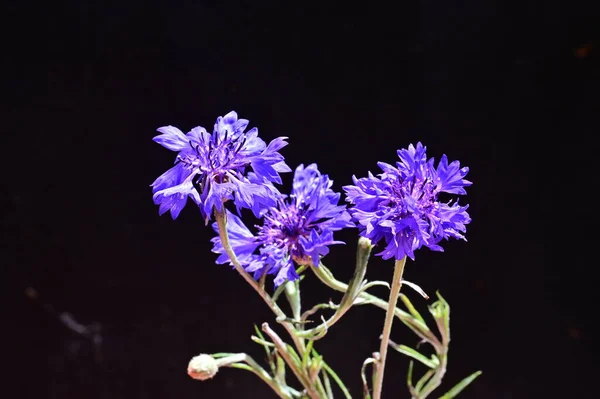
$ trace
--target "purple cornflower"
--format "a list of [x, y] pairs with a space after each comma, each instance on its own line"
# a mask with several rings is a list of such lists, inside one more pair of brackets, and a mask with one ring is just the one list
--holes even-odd
[[[260, 278], [264, 273], [277, 274], [274, 281], [276, 287], [288, 280], [293, 281], [299, 278], [294, 266], [294, 262], [302, 265], [311, 263], [318, 267], [320, 257], [329, 253], [328, 245], [344, 243], [333, 239], [333, 232], [346, 227], [354, 227], [344, 205], [338, 205], [340, 194], [333, 191], [331, 187], [333, 182], [327, 176], [320, 173], [315, 163], [306, 167], [299, 165], [294, 174], [292, 194], [286, 199], [279, 199], [276, 207], [270, 208], [263, 216], [263, 224], [257, 227], [258, 233], [254, 236], [236, 215], [228, 212], [228, 232], [231, 245], [240, 262], [248, 272], [253, 272], [256, 279]], [[220, 254], [217, 261], [220, 265], [230, 261], [218, 236], [211, 240], [214, 244], [213, 252]], [[216, 222], [212, 227], [218, 232]]]
[[170, 211], [173, 219], [177, 218], [187, 201], [188, 195], [199, 206], [201, 213], [208, 223], [214, 206], [220, 212], [225, 201], [233, 199], [239, 213], [239, 208], [251, 208], [257, 217], [262, 209], [274, 205], [280, 194], [272, 183], [282, 184], [279, 173], [291, 171], [278, 151], [287, 145], [286, 137], [275, 138], [268, 146], [258, 136], [258, 128], [253, 128], [244, 133], [249, 121], [244, 119], [238, 119], [236, 112], [232, 111], [222, 117], [218, 117], [211, 135], [202, 127], [196, 127], [185, 135], [177, 127], [167, 126], [157, 129], [163, 134], [156, 136], [153, 140], [170, 150], [178, 152], [175, 165], [152, 183], [154, 203], [159, 205], [159, 215]]
[[384, 260], [394, 257], [397, 261], [407, 256], [414, 260], [414, 251], [424, 246], [437, 251], [444, 251], [438, 244], [441, 240], [451, 238], [464, 239], [465, 227], [471, 220], [466, 210], [468, 206], [460, 206], [457, 201], [444, 203], [437, 198], [440, 193], [466, 195], [465, 187], [473, 183], [464, 179], [468, 171], [468, 167], [460, 168], [460, 164], [457, 160], [449, 164], [445, 154], [435, 169], [433, 159], [426, 160], [426, 147], [419, 142], [415, 148], [412, 144], [407, 149], [397, 150], [400, 161], [396, 163], [396, 167], [382, 162], [377, 163], [383, 172], [377, 178], [369, 172], [368, 177], [358, 179], [353, 177], [354, 185], [345, 186], [347, 201], [355, 205], [348, 209], [353, 218], [358, 222], [360, 235], [370, 239], [374, 244], [383, 239], [387, 245], [380, 254]]

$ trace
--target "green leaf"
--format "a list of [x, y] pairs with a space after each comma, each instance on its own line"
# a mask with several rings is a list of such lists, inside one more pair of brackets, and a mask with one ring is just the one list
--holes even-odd
[[442, 337], [442, 343], [447, 346], [450, 339], [450, 306], [440, 294], [439, 292], [436, 292], [437, 297], [438, 296], [439, 300], [433, 303], [429, 308], [430, 312], [434, 318], [439, 331]]
[[439, 292], [435, 292], [439, 299], [430, 306], [429, 309], [434, 318], [438, 319], [442, 319], [446, 322], [449, 317], [450, 307], [446, 300], [443, 298]]
[[427, 382], [432, 378], [435, 373], [435, 369], [431, 369], [426, 372], [419, 380], [415, 386], [415, 391], [419, 393], [420, 393]]
[[407, 386], [409, 387], [413, 387], [412, 380], [414, 364], [414, 362], [412, 359], [409, 363], [407, 375]]
[[315, 353], [317, 352], [313, 350], [314, 341], [313, 340], [309, 340], [305, 351], [303, 355], [302, 362], [302, 368], [305, 369], [308, 367], [310, 356], [311, 350]]
[[254, 342], [259, 344], [264, 347], [268, 354], [268, 348], [271, 347], [271, 348], [276, 346], [272, 343], [259, 338], [253, 335], [251, 335], [251, 340]]
[[363, 395], [364, 399], [371, 399], [371, 397], [367, 380], [366, 375], [366, 366], [369, 364], [373, 363], [372, 367], [376, 367], [376, 360], [372, 358], [367, 358], [363, 363], [362, 367], [361, 368], [361, 378], [363, 385]]
[[255, 342], [260, 344], [264, 348], [266, 356], [267, 361], [270, 367], [271, 371], [275, 376], [276, 372], [276, 366], [274, 362], [274, 359], [269, 348], [270, 347], [274, 347], [274, 345], [266, 340], [259, 327], [254, 323], [254, 330], [258, 337], [255, 336], [251, 336], [251, 340]]
[[292, 312], [294, 321], [299, 321], [301, 316], [301, 305], [300, 298], [299, 283], [296, 281], [288, 281], [283, 284], [285, 286], [284, 291], [289, 304], [292, 309]]
[[364, 237], [359, 237], [357, 245], [357, 264], [367, 264], [370, 256], [371, 251], [373, 246], [370, 240]]
[[439, 364], [439, 360], [434, 356], [430, 359], [424, 355], [414, 349], [404, 345], [390, 345], [396, 350], [401, 353], [410, 357], [420, 362], [431, 369], [435, 369]]
[[477, 371], [464, 379], [455, 386], [449, 391], [441, 397], [439, 398], [442, 399], [449, 399], [453, 398], [457, 395], [463, 390], [480, 375], [483, 373], [481, 371]]
[[[296, 273], [300, 275], [303, 271], [307, 269], [309, 267], [306, 265], [302, 265], [297, 268]], [[304, 278], [304, 276], [301, 276], [301, 278]]]
[[229, 366], [229, 367], [239, 369], [241, 369], [254, 372], [255, 370], [250, 366], [246, 364], [242, 363], [234, 363], [230, 365]]
[[[339, 377], [334, 371], [333, 368], [332, 370], [324, 360], [322, 363], [323, 368], [331, 377], [336, 383], [346, 398], [347, 399], [352, 399], [352, 398], [347, 388]], [[318, 353], [314, 349], [312, 350], [313, 354], [318, 355]]]
[[283, 386], [285, 386], [286, 366], [284, 359], [281, 357], [277, 351], [274, 351], [274, 356], [276, 363], [276, 365], [274, 374], [277, 381]]
[[412, 304], [407, 296], [403, 294], [400, 294], [400, 298], [401, 300], [407, 308], [412, 316], [424, 324], [426, 324], [425, 321], [421, 315]]
[[308, 372], [309, 380], [314, 385], [316, 381], [320, 372], [321, 372], [323, 364], [323, 357], [320, 355], [316, 355], [311, 359], [307, 372]]
[[265, 339], [261, 331], [257, 325], [255, 324], [253, 324], [255, 332], [260, 339], [264, 341], [265, 341]]
[[340, 303], [340, 309], [335, 313], [340, 312], [345, 313], [345, 311], [353, 305], [355, 300], [363, 290], [364, 278], [366, 271], [370, 254], [372, 247], [371, 242], [367, 239], [360, 237], [358, 241], [358, 244], [355, 269], [352, 277], [348, 284], [346, 291]]
[[423, 298], [428, 299], [429, 299], [429, 297], [421, 287], [416, 284], [409, 281], [403, 279], [402, 282], [402, 284], [407, 286], [411, 288], [421, 295]]
[[300, 369], [302, 366], [302, 362], [300, 358], [295, 350], [291, 345], [287, 344], [286, 343], [286, 348], [288, 353], [294, 362], [296, 366]]
[[218, 353], [214, 353], [209, 355], [216, 359], [230, 356], [235, 355], [235, 353], [221, 352]]
[[387, 288], [388, 290], [390, 289], [390, 285], [389, 283], [384, 281], [380, 281], [376, 280], [377, 281], [368, 282], [368, 284], [365, 280], [365, 282], [361, 288], [360, 292], [363, 292], [370, 288], [374, 287], [375, 286], [383, 286]]
[[328, 373], [324, 372], [322, 372], [323, 376], [323, 380], [327, 396], [328, 399], [333, 399], [334, 397], [331, 385], [329, 378]]
[[285, 286], [285, 284], [281, 284], [275, 291], [272, 297], [272, 299], [274, 303], [277, 302], [277, 301], [279, 297], [283, 291]]

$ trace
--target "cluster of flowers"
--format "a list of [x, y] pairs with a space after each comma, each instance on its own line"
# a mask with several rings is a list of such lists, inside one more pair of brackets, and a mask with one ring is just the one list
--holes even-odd
[[[153, 140], [170, 150], [178, 152], [174, 166], [151, 183], [154, 203], [158, 205], [160, 214], [170, 211], [173, 219], [177, 218], [189, 197], [195, 202], [207, 224], [211, 220], [213, 211], [227, 212], [228, 232], [233, 249], [244, 268], [258, 279], [266, 273], [276, 275], [274, 281], [276, 286], [299, 278], [295, 265], [319, 265], [320, 258], [329, 252], [328, 246], [343, 243], [333, 239], [333, 233], [345, 227], [358, 227], [360, 235], [370, 239], [374, 245], [384, 241], [385, 247], [378, 255], [399, 260], [406, 256], [414, 260], [414, 251], [424, 246], [441, 252], [440, 241], [451, 237], [464, 239], [465, 225], [471, 221], [466, 206], [459, 205], [457, 201], [439, 202], [439, 193], [464, 195], [471, 182], [465, 179], [468, 169], [456, 161], [450, 163], [444, 154], [436, 167], [433, 158], [427, 160], [425, 147], [420, 143], [397, 151], [399, 159], [395, 166], [381, 162], [377, 163], [382, 173], [361, 178], [353, 177], [353, 185], [343, 186], [349, 206], [339, 205], [340, 195], [332, 190], [333, 181], [319, 171], [316, 164], [298, 166], [294, 174], [292, 191], [289, 196], [280, 193], [274, 184], [282, 184], [280, 174], [291, 170], [278, 150], [287, 145], [286, 137], [276, 138], [267, 145], [259, 136], [256, 128], [245, 131], [250, 121], [239, 118], [233, 111], [217, 119], [212, 134], [202, 127], [196, 127], [186, 134], [172, 126], [161, 127]], [[253, 234], [239, 217], [242, 208], [250, 209], [262, 222]], [[220, 254], [216, 263], [230, 263], [218, 236], [212, 239], [214, 252]], [[236, 214], [225, 209], [224, 203], [231, 200], [235, 204]]]

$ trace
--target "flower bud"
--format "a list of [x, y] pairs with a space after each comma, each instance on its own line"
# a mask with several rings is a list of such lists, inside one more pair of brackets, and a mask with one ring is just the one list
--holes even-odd
[[202, 380], [206, 380], [211, 378], [215, 376], [218, 371], [218, 365], [216, 360], [212, 356], [205, 354], [201, 354], [198, 356], [193, 357], [189, 363], [187, 372], [189, 376], [195, 379]]

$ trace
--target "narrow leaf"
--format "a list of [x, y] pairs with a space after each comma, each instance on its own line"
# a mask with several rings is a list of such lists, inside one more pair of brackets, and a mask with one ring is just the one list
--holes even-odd
[[306, 350], [303, 355], [302, 362], [302, 368], [305, 369], [308, 367], [310, 356], [314, 343], [314, 341], [313, 340], [309, 340], [307, 345]]
[[[334, 370], [329, 367], [327, 363], [323, 361], [322, 364], [323, 364], [323, 368], [331, 377], [342, 391], [346, 399], [352, 399], [352, 398], [347, 388], [339, 377], [334, 371]], [[318, 354], [314, 348], [312, 352], [316, 355], [318, 355]]]
[[409, 363], [409, 365], [407, 375], [407, 386], [410, 388], [414, 387], [413, 386], [412, 379], [413, 374], [414, 362], [412, 359]]
[[235, 353], [221, 352], [217, 353], [214, 353], [209, 356], [211, 356], [215, 359], [217, 359], [233, 355], [235, 355]]
[[363, 398], [366, 399], [371, 399], [370, 391], [365, 373], [366, 373], [366, 367], [367, 365], [372, 363], [376, 363], [376, 360], [372, 358], [367, 358], [363, 363], [362, 367], [361, 368], [361, 378], [363, 385]]
[[268, 349], [266, 349], [270, 347], [274, 347], [276, 346], [272, 343], [259, 338], [253, 335], [252, 334], [251, 339], [252, 341], [257, 343], [264, 347], [268, 354]]
[[334, 397], [331, 385], [328, 374], [327, 372], [322, 372], [323, 376], [323, 379], [326, 392], [328, 399], [334, 399]]
[[455, 397], [457, 395], [463, 390], [480, 375], [483, 373], [481, 371], [477, 371], [464, 379], [455, 386], [449, 391], [441, 397], [439, 398], [442, 399], [451, 399]]
[[294, 348], [291, 345], [287, 344], [286, 346], [288, 353], [298, 368], [301, 368], [302, 366], [302, 362]]
[[376, 281], [369, 282], [364, 284], [361, 288], [361, 292], [366, 291], [366, 290], [375, 286], [383, 286], [387, 288], [388, 290], [390, 289], [390, 285], [388, 282], [376, 280]]
[[423, 388], [428, 381], [429, 383], [429, 381], [435, 373], [435, 369], [431, 369], [426, 372], [419, 380], [415, 386], [415, 391], [419, 393], [420, 393]]
[[411, 315], [424, 324], [426, 324], [423, 318], [410, 301], [406, 295], [402, 294], [400, 294], [400, 298], [409, 311]]
[[273, 302], [277, 302], [277, 301], [279, 297], [283, 291], [285, 286], [285, 283], [277, 287], [272, 297]]
[[439, 364], [439, 360], [436, 358], [429, 359], [424, 355], [414, 349], [404, 345], [390, 345], [396, 350], [401, 353], [406, 355], [420, 362], [431, 369], [435, 369]]
[[250, 366], [244, 363], [234, 363], [230, 365], [227, 367], [246, 370], [254, 372], [255, 370]]
[[421, 287], [416, 284], [403, 279], [402, 282], [405, 286], [406, 285], [414, 290], [422, 296], [423, 298], [428, 299], [429, 299], [429, 297]]

